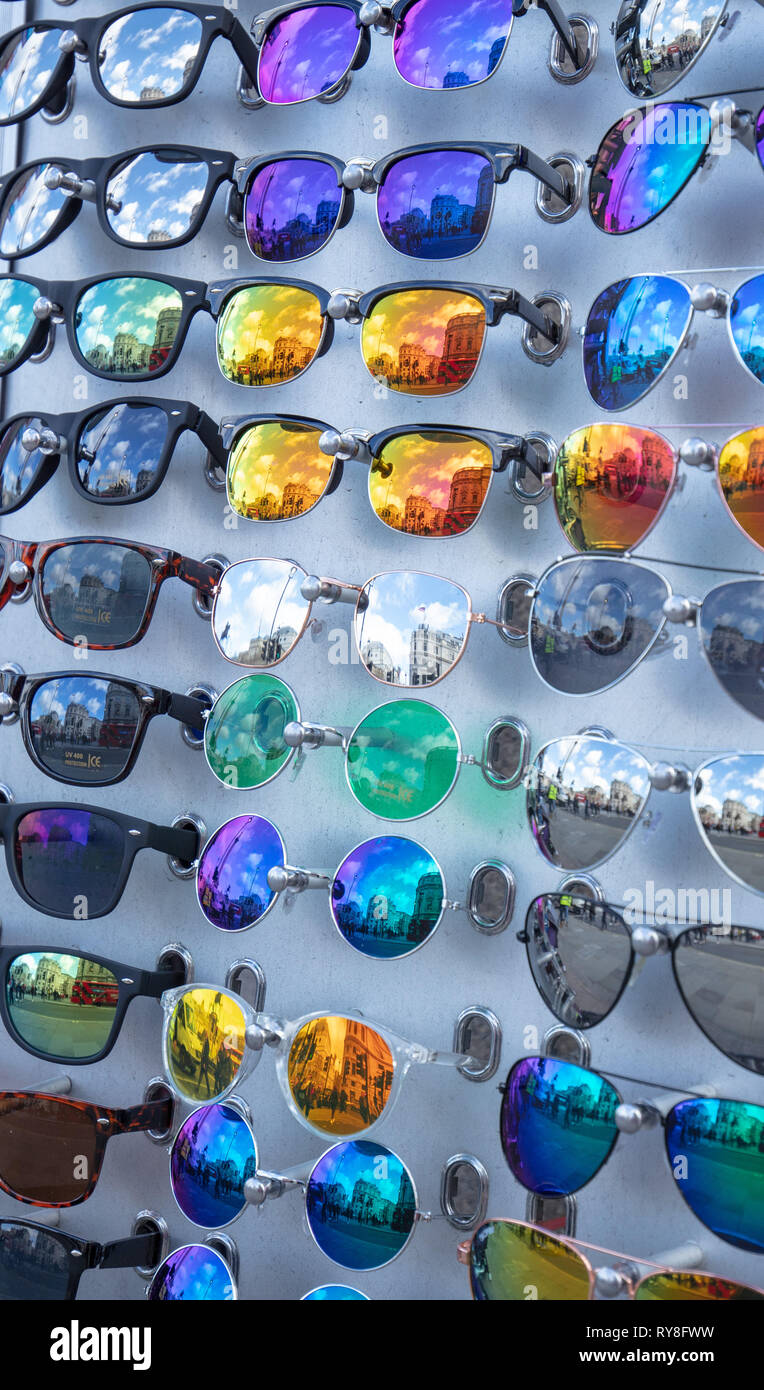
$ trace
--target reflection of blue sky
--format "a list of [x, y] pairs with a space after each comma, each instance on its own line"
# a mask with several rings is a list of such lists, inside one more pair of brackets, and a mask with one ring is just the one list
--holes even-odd
[[[349, 755], [357, 751], [359, 756], [351, 764], [351, 775], [355, 778], [361, 771], [379, 780], [391, 779], [416, 790], [422, 787], [428, 759], [438, 753], [438, 767], [448, 753], [452, 753], [454, 774], [457, 768], [457, 743], [453, 728], [443, 715], [441, 729], [433, 733], [424, 733], [423, 712], [433, 708], [411, 701], [394, 701], [369, 714], [357, 729], [349, 746]], [[386, 747], [375, 746], [375, 737], [380, 732], [386, 741], [391, 735], [391, 743]]]
[[[54, 712], [63, 723], [67, 708], [71, 705], [83, 707], [93, 717], [102, 720], [108, 692], [114, 689], [113, 683], [106, 680], [78, 676], [48, 681], [36, 691], [30, 703], [30, 718], [32, 722]], [[126, 698], [131, 700], [134, 707], [134, 718], [138, 716], [138, 707], [134, 695], [126, 689], [120, 688], [120, 704], [123, 709]]]
[[562, 786], [582, 791], [595, 787], [608, 793], [613, 781], [626, 782], [637, 796], [645, 798], [650, 786], [645, 758], [620, 744], [612, 744], [602, 738], [572, 737], [556, 740], [537, 755], [536, 765], [542, 777]]
[[107, 218], [114, 231], [125, 240], [138, 244], [172, 240], [185, 234], [194, 220], [207, 187], [209, 173], [207, 163], [182, 159], [176, 154], [160, 151], [136, 156], [112, 174], [107, 185]]
[[32, 248], [40, 242], [57, 220], [69, 200], [62, 190], [52, 190], [47, 188], [44, 181], [48, 170], [65, 170], [65, 165], [48, 162], [31, 167], [9, 187], [6, 195], [0, 228], [0, 253], [10, 259], [19, 251]]
[[764, 755], [752, 753], [729, 756], [711, 763], [697, 779], [699, 785], [695, 794], [699, 810], [709, 806], [718, 814], [726, 802], [741, 803], [758, 818], [764, 816]]
[[474, 0], [466, 5], [456, 0], [426, 0], [408, 10], [405, 23], [394, 44], [396, 64], [408, 80], [424, 87], [443, 87], [449, 73], [464, 74], [472, 83], [487, 77], [491, 62], [494, 67], [501, 53], [501, 41], [506, 39], [511, 26], [511, 5], [508, 0]]
[[369, 603], [365, 610], [357, 614], [355, 621], [357, 641], [362, 654], [369, 644], [378, 643], [386, 652], [395, 668], [400, 670], [402, 683], [410, 683], [411, 647], [412, 634], [417, 627], [423, 626], [451, 636], [463, 644], [468, 624], [469, 603], [463, 592], [453, 582], [434, 576], [402, 571], [380, 575], [364, 588]]
[[653, 48], [658, 48], [665, 42], [671, 42], [679, 36], [692, 36], [696, 41], [700, 36], [703, 19], [715, 18], [721, 8], [721, 4], [705, 5], [695, 0], [647, 0], [641, 15], [641, 33], [649, 37]]
[[764, 381], [764, 275], [759, 275], [749, 280], [739, 288], [732, 301], [730, 308], [730, 327], [734, 343], [743, 360], [759, 379]]
[[189, 70], [197, 56], [202, 33], [202, 21], [188, 11], [166, 7], [136, 10], [116, 20], [104, 30], [98, 47], [100, 75], [105, 88], [118, 99], [135, 103], [176, 95], [185, 85]]
[[0, 282], [0, 358], [8, 361], [11, 351], [20, 351], [37, 322], [32, 312], [32, 307], [38, 297], [38, 291], [34, 285], [10, 277]]
[[356, 1140], [338, 1144], [331, 1149], [318, 1161], [311, 1175], [309, 1188], [318, 1183], [341, 1189], [346, 1201], [350, 1202], [356, 1184], [360, 1181], [371, 1184], [379, 1191], [380, 1200], [393, 1202], [397, 1199], [402, 1176], [408, 1172], [397, 1156], [384, 1146], [367, 1140]]
[[597, 321], [607, 310], [608, 324], [606, 348], [609, 359], [643, 353], [647, 355], [676, 347], [686, 326], [690, 305], [687, 288], [665, 276], [635, 276], [609, 287], [598, 298], [590, 313], [590, 321]]
[[61, 30], [54, 28], [35, 33], [32, 28], [26, 28], [11, 44], [6, 46], [0, 54], [0, 118], [5, 119], [21, 114], [40, 97], [61, 56], [58, 44]]
[[351, 904], [357, 907], [362, 921], [365, 917], [370, 901], [375, 898], [391, 905], [402, 912], [412, 913], [420, 879], [426, 875], [439, 874], [438, 866], [430, 854], [415, 841], [396, 836], [380, 836], [367, 841], [349, 854], [337, 870], [332, 887], [332, 907]]
[[203, 1245], [194, 1245], [184, 1247], [172, 1253], [163, 1264], [152, 1282], [148, 1295], [151, 1301], [182, 1301], [231, 1300], [235, 1297], [230, 1271], [218, 1253]]
[[9, 971], [25, 967], [34, 976], [40, 963], [44, 961], [53, 961], [59, 971], [73, 979], [77, 977], [79, 971], [83, 964], [83, 959], [80, 955], [74, 956], [47, 951], [43, 952], [31, 952], [16, 956], [10, 963]]
[[710, 634], [714, 628], [728, 629], [739, 632], [744, 636], [760, 643], [764, 641], [764, 585], [759, 579], [721, 585], [708, 596], [703, 606], [702, 614], [703, 630]]
[[167, 415], [162, 408], [124, 402], [90, 416], [80, 435], [75, 460], [78, 477], [88, 491], [102, 495], [143, 491], [153, 483], [168, 431]]
[[491, 174], [491, 192], [493, 188], [493, 176], [489, 161], [482, 155], [460, 151], [443, 150], [416, 154], [399, 161], [388, 170], [380, 195], [380, 201], [384, 206], [383, 224], [387, 216], [393, 223], [416, 207], [429, 219], [433, 197], [450, 195], [463, 204], [475, 207], [478, 200], [478, 181], [482, 172], [488, 170]]
[[128, 571], [132, 579], [136, 579], [139, 574], [145, 577], [144, 581], [147, 589], [150, 571], [149, 563], [139, 552], [116, 545], [84, 544], [61, 546], [45, 564], [43, 588], [46, 596], [58, 597], [53, 591], [69, 588], [75, 595], [84, 576], [96, 577], [106, 589], [116, 591], [120, 586], [124, 570]]
[[294, 635], [302, 629], [309, 605], [299, 592], [306, 573], [289, 561], [255, 559], [237, 563], [228, 569], [220, 586], [215, 609], [215, 629], [218, 639], [229, 657], [234, 660], [247, 653], [251, 643], [261, 642], [284, 630]]
[[[242, 1175], [248, 1159], [256, 1155], [254, 1140], [247, 1124], [238, 1112], [224, 1104], [214, 1104], [194, 1111], [182, 1125], [174, 1141], [171, 1162], [174, 1178], [187, 1164], [194, 1166], [202, 1160], [208, 1163], [232, 1162]], [[184, 1161], [181, 1156], [188, 1143], [188, 1153]]]
[[180, 293], [171, 286], [162, 282], [138, 277], [122, 277], [100, 282], [82, 294], [76, 307], [75, 321], [77, 341], [81, 351], [85, 355], [97, 346], [110, 354], [118, 334], [132, 335], [142, 344], [153, 346], [160, 312], [167, 309], [181, 313], [182, 301]]

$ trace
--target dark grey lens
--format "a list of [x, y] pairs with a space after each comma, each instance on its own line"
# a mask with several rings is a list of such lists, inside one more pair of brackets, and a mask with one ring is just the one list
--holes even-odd
[[108, 782], [122, 771], [129, 759], [140, 723], [141, 708], [138, 696], [132, 688], [119, 681], [83, 676], [67, 676], [48, 680], [38, 686], [30, 700], [28, 713], [30, 737], [38, 759], [53, 776], [75, 780], [82, 785]]
[[59, 547], [48, 558], [40, 576], [40, 590], [45, 609], [55, 626], [72, 642], [83, 637], [96, 646], [114, 648], [129, 642], [140, 631], [151, 588], [151, 566], [142, 554], [125, 546], [84, 542]]
[[526, 803], [529, 824], [538, 848], [544, 857], [557, 867], [572, 870], [592, 869], [616, 851], [635, 826], [650, 791], [649, 764], [642, 755], [617, 742], [588, 735], [553, 740], [539, 751], [531, 771]]
[[48, 1301], [65, 1299], [69, 1286], [71, 1259], [68, 1245], [54, 1232], [29, 1223], [5, 1219], [0, 1222], [0, 1301]]
[[65, 166], [45, 162], [29, 168], [12, 183], [7, 191], [0, 220], [0, 255], [10, 260], [22, 252], [30, 252], [41, 243], [58, 221], [70, 200], [62, 189], [49, 189], [44, 182], [49, 171], [63, 171]]
[[133, 245], [158, 246], [175, 241], [185, 235], [198, 220], [207, 186], [209, 174], [207, 163], [160, 149], [135, 156], [114, 168], [106, 185], [106, 217], [113, 231], [123, 240]]
[[764, 1073], [764, 932], [750, 928], [718, 925], [705, 925], [685, 931], [678, 939], [673, 959], [676, 979], [688, 1009], [701, 1029], [718, 1048], [738, 1064], [758, 1073]]
[[614, 1006], [628, 978], [632, 960], [630, 933], [620, 913], [609, 906], [590, 899], [563, 895], [542, 895], [530, 905], [526, 918], [528, 961], [536, 984], [546, 1004], [562, 1023], [575, 1028], [588, 1028], [600, 1022]]
[[699, 631], [704, 650], [712, 670], [728, 695], [755, 717], [764, 719], [764, 582], [760, 578], [730, 582], [713, 589], [703, 602], [699, 618]]

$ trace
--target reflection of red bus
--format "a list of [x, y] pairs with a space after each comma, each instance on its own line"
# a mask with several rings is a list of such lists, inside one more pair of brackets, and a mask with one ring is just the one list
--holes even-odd
[[71, 1002], [82, 1005], [116, 1005], [118, 1001], [119, 989], [117, 982], [79, 980], [74, 982], [71, 995]]
[[159, 348], [152, 348], [149, 359], [149, 372], [156, 372], [165, 362], [170, 352], [170, 346]]
[[99, 733], [98, 742], [100, 746], [130, 748], [133, 742], [137, 725], [137, 719], [129, 723], [102, 723]]
[[759, 825], [758, 834], [758, 838], [764, 838], [764, 818], [762, 818]]

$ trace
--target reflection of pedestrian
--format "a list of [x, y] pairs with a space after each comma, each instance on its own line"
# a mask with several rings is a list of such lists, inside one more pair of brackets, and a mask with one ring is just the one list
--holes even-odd
[[199, 1067], [198, 1083], [200, 1090], [203, 1080], [206, 1086], [208, 1097], [211, 1093], [209, 1070], [210, 1064], [210, 1055], [209, 1036], [205, 1034], [200, 1056]]

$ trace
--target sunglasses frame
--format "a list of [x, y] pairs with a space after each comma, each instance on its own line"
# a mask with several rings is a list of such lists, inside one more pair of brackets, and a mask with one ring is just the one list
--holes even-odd
[[671, 83], [658, 93], [638, 90], [628, 82], [622, 71], [622, 65], [619, 61], [618, 40], [631, 37], [628, 47], [633, 48], [639, 44], [641, 26], [644, 19], [644, 11], [634, 4], [634, 0], [624, 0], [621, 4], [613, 26], [614, 38], [614, 60], [617, 74], [624, 88], [632, 95], [645, 100], [657, 100], [676, 87], [695, 66], [709, 47], [713, 39], [728, 20], [728, 0], [721, 0], [717, 16], [696, 54], [686, 66], [677, 70], [677, 74]]
[[73, 1235], [60, 1229], [26, 1219], [12, 1216], [0, 1218], [0, 1242], [4, 1225], [14, 1225], [39, 1233], [56, 1242], [66, 1251], [68, 1264], [67, 1285], [62, 1301], [75, 1301], [81, 1277], [87, 1270], [140, 1267], [153, 1268], [161, 1260], [164, 1238], [159, 1228], [103, 1244]]

